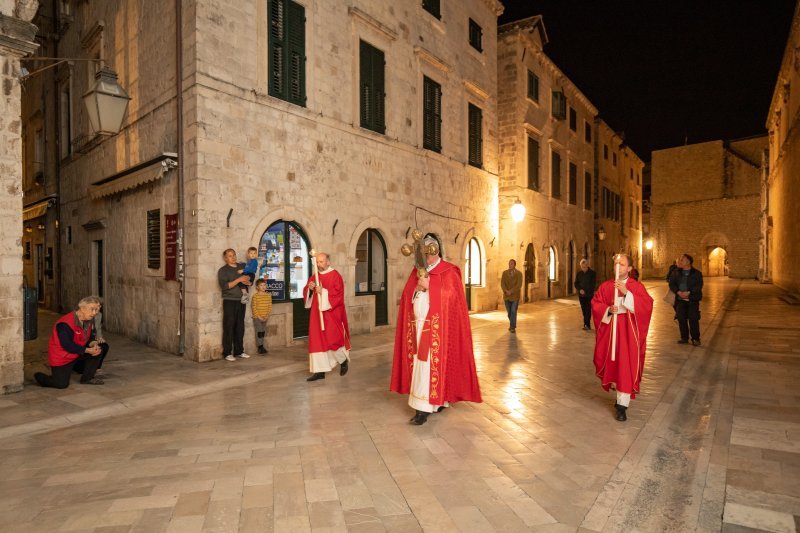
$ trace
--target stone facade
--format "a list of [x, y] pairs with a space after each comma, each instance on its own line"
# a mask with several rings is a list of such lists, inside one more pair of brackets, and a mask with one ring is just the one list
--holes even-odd
[[0, 4], [0, 78], [2, 82], [2, 96], [0, 100], [0, 226], [4, 229], [0, 235], [0, 392], [5, 393], [21, 390], [23, 377], [23, 354], [22, 241], [22, 156], [20, 84], [20, 58], [33, 52], [37, 48], [34, 39], [36, 28], [30, 22], [36, 10], [37, 2], [3, 0]]
[[797, 235], [797, 229], [800, 225], [800, 150], [800, 100], [797, 93], [800, 86], [800, 2], [794, 14], [789, 37], [784, 54], [770, 107], [766, 126], [769, 132], [769, 152], [768, 165], [765, 171], [762, 190], [762, 245], [761, 278], [795, 293], [800, 292], [800, 240]]
[[[525, 282], [524, 301], [565, 296], [574, 292], [573, 283], [579, 260], [593, 252], [592, 218], [592, 189], [595, 182], [593, 130], [597, 109], [543, 52], [547, 37], [542, 18], [536, 16], [499, 27], [498, 62], [498, 97], [500, 156], [500, 184], [498, 257], [504, 268], [509, 259], [515, 259], [523, 271]], [[520, 223], [512, 220], [508, 210], [518, 200], [526, 207], [526, 216]], [[587, 174], [589, 199], [586, 204]], [[560, 110], [558, 100], [566, 99]]]
[[653, 240], [652, 265], [645, 274], [653, 276], [663, 276], [674, 259], [684, 252], [694, 256], [694, 265], [706, 276], [726, 275], [736, 278], [755, 278], [758, 272], [759, 260], [759, 239], [760, 169], [761, 155], [768, 144], [766, 135], [734, 141], [714, 141], [655, 151], [652, 156], [652, 200], [650, 235]]
[[642, 177], [645, 163], [624, 142], [624, 137], [617, 133], [602, 119], [596, 119], [595, 155], [597, 180], [595, 218], [595, 235], [604, 235], [603, 240], [598, 238], [595, 265], [599, 280], [605, 280], [614, 276], [613, 267], [613, 257], [619, 253], [625, 253], [631, 256], [637, 269], [641, 269], [642, 247]]
[[[72, 22], [58, 42], [60, 56], [99, 57], [115, 71], [131, 99], [121, 134], [109, 138], [93, 136], [79, 98], [89, 87], [92, 63], [76, 63], [59, 74], [60, 86], [69, 86], [71, 107], [69, 152], [60, 160], [60, 236], [62, 248], [63, 300], [66, 307], [86, 294], [103, 292], [106, 328], [168, 351], [180, 352], [180, 282], [165, 280], [165, 260], [156, 269], [148, 262], [147, 213], [158, 211], [161, 249], [165, 240], [164, 215], [179, 212], [179, 172], [159, 167], [160, 158], [178, 153], [178, 118], [183, 126], [184, 239], [185, 285], [185, 357], [201, 362], [221, 357], [221, 301], [216, 279], [223, 249], [233, 247], [243, 258], [247, 247], [257, 245], [274, 221], [292, 222], [301, 231], [309, 248], [331, 252], [334, 266], [342, 273], [348, 291], [346, 299], [353, 334], [376, 328], [376, 294], [356, 295], [357, 243], [368, 229], [379, 233], [386, 250], [385, 290], [389, 325], [394, 323], [398, 299], [412, 264], [397, 252], [413, 226], [434, 234], [441, 240], [445, 258], [464, 268], [470, 241], [480, 253], [480, 277], [469, 292], [473, 311], [497, 308], [499, 270], [491, 243], [497, 236], [498, 155], [496, 98], [497, 18], [503, 7], [496, 1], [443, 2], [439, 18], [425, 11], [418, 1], [398, 6], [376, 1], [341, 3], [317, 0], [304, 1], [305, 103], [299, 106], [269, 95], [269, 25], [267, 0], [244, 0], [235, 4], [198, 0], [182, 3], [182, 117], [177, 116], [175, 5], [162, 1], [142, 10], [140, 1], [73, 3]], [[382, 51], [385, 58], [385, 134], [361, 128], [359, 118], [359, 47], [361, 40]], [[441, 86], [441, 152], [423, 149], [423, 76]], [[276, 302], [268, 333], [270, 346], [294, 343], [299, 309], [296, 301]], [[468, 104], [481, 109], [482, 162], [476, 166], [468, 162]], [[480, 28], [480, 47], [469, 45], [469, 19]], [[252, 351], [254, 342], [248, 325], [245, 348]]]

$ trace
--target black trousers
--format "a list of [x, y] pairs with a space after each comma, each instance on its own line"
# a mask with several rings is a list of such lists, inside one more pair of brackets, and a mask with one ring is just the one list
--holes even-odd
[[[104, 360], [109, 350], [109, 346], [108, 343], [101, 343], [100, 346], [102, 351], [100, 355], [95, 358], [100, 360], [97, 365], [97, 369], [101, 368]], [[85, 372], [86, 360], [75, 360], [73, 369], [77, 374], [82, 374]]]
[[69, 387], [71, 374], [76, 363], [80, 362], [84, 364], [83, 377], [82, 375], [81, 382], [87, 381], [93, 378], [100, 363], [101, 356], [92, 356], [88, 354], [82, 354], [76, 359], [65, 365], [51, 367], [52, 375], [40, 373], [36, 373], [34, 377], [39, 384], [44, 387], [51, 387], [61, 389]]
[[688, 340], [690, 336], [692, 340], [700, 340], [700, 330], [699, 326], [700, 312], [699, 308], [700, 302], [691, 302], [683, 300], [676, 300], [675, 310], [682, 340]]
[[222, 340], [223, 356], [232, 355], [237, 356], [243, 353], [244, 322], [246, 305], [242, 304], [240, 300], [223, 300], [223, 336]]
[[592, 316], [591, 303], [592, 298], [588, 296], [579, 296], [580, 304], [583, 316], [584, 326], [591, 327], [591, 320]]

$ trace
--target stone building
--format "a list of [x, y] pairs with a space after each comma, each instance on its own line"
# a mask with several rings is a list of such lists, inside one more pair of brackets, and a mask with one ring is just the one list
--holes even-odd
[[761, 260], [760, 277], [792, 292], [800, 293], [800, 239], [797, 234], [800, 226], [800, 148], [800, 122], [798, 110], [800, 103], [798, 92], [800, 85], [800, 2], [795, 9], [789, 36], [769, 110], [766, 126], [769, 133], [769, 156], [762, 183], [762, 197]]
[[21, 390], [23, 371], [23, 343], [22, 248], [22, 159], [20, 78], [20, 59], [34, 52], [37, 46], [35, 40], [36, 27], [31, 22], [39, 3], [34, 0], [0, 0], [0, 77], [2, 81], [2, 97], [0, 101], [0, 187], [0, 225], [4, 229], [0, 234], [0, 392], [5, 393]]
[[605, 280], [614, 276], [613, 267], [613, 257], [618, 253], [625, 253], [631, 256], [637, 269], [641, 269], [642, 245], [642, 177], [645, 163], [624, 143], [624, 136], [616, 132], [604, 121], [598, 118], [595, 122], [596, 135], [595, 154], [597, 185], [596, 191], [595, 232], [597, 236], [597, 249], [593, 263], [599, 280]]
[[[541, 16], [536, 16], [499, 26], [498, 63], [498, 95], [500, 171], [499, 217], [500, 231], [498, 259], [504, 264], [513, 257], [524, 273], [524, 301], [566, 296], [574, 292], [573, 283], [579, 259], [593, 255], [593, 189], [595, 181], [594, 140], [594, 122], [598, 111], [588, 99], [544, 53], [543, 48], [547, 43], [547, 36]], [[518, 223], [511, 219], [509, 208], [518, 201], [526, 207], [526, 217]]]
[[650, 235], [653, 241], [652, 264], [644, 274], [652, 276], [663, 276], [675, 258], [684, 253], [693, 255], [694, 266], [706, 276], [728, 276], [736, 278], [756, 278], [759, 265], [759, 234], [760, 178], [762, 154], [767, 145], [766, 135], [730, 141], [720, 140], [655, 151], [652, 155], [652, 201], [650, 225]]
[[[242, 259], [249, 245], [258, 247], [275, 305], [268, 333], [269, 345], [287, 345], [307, 332], [307, 315], [298, 296], [310, 271], [310, 249], [328, 251], [345, 280], [350, 323], [354, 334], [394, 323], [398, 298], [412, 264], [397, 252], [414, 226], [439, 238], [445, 258], [464, 268], [472, 310], [495, 309], [499, 301], [497, 249], [491, 245], [498, 238], [497, 17], [503, 9], [498, 1], [426, 2], [247, 0], [223, 3], [204, 0], [147, 3], [125, 0], [117, 2], [57, 2], [59, 9], [69, 9], [70, 25], [56, 36], [59, 56], [102, 60], [61, 64], [52, 78], [56, 98], [42, 100], [42, 112], [57, 117], [57, 169], [63, 306], [69, 306], [88, 293], [102, 294], [107, 329], [200, 362], [221, 357], [221, 303], [216, 277], [224, 248], [233, 247]], [[131, 98], [121, 133], [115, 136], [97, 135], [79, 102], [100, 66], [112, 67]], [[250, 331], [246, 332], [246, 350], [254, 347]]]

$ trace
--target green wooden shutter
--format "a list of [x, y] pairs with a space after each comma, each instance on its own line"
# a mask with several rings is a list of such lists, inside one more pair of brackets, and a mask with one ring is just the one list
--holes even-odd
[[425, 77], [423, 79], [423, 148], [430, 149], [436, 151], [441, 151], [441, 86], [429, 78]]
[[478, 167], [482, 167], [482, 110], [472, 104], [468, 104], [468, 160], [469, 164]]
[[440, 10], [440, 0], [422, 0], [422, 7], [432, 15], [438, 19], [442, 18], [441, 17]]
[[539, 142], [531, 137], [528, 137], [528, 188], [537, 191], [539, 190]]
[[360, 59], [359, 71], [360, 77], [359, 84], [360, 104], [360, 125], [364, 128], [370, 128], [372, 120], [371, 108], [372, 100], [372, 63], [370, 50], [372, 47], [363, 41], [360, 41], [359, 59]]
[[381, 133], [385, 133], [384, 82], [384, 72], [385, 66], [384, 53], [380, 50], [363, 41], [360, 41], [360, 121], [362, 127]]
[[285, 31], [285, 0], [269, 0], [268, 8], [269, 30], [269, 94], [275, 97], [286, 99], [287, 97], [285, 90], [285, 70], [286, 66], [285, 59], [286, 50]]
[[373, 94], [374, 114], [374, 131], [381, 133], [385, 133], [385, 57], [383, 52], [377, 48], [373, 48], [372, 63], [372, 77], [374, 88]]
[[305, 107], [306, 99], [305, 76], [305, 19], [304, 6], [288, 0], [288, 22], [287, 26], [288, 42], [288, 101]]

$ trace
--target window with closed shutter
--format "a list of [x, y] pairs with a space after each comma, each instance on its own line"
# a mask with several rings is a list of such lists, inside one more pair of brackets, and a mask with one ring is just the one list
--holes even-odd
[[423, 77], [423, 148], [439, 152], [441, 151], [441, 86], [437, 83], [427, 77]]
[[531, 137], [528, 137], [528, 188], [534, 190], [538, 191], [540, 186], [539, 171], [539, 142], [535, 139]]
[[160, 209], [147, 211], [147, 258], [148, 268], [153, 269], [159, 269], [161, 256], [160, 223]]
[[573, 163], [569, 163], [569, 203], [573, 205], [577, 205], [577, 166]]
[[380, 133], [385, 133], [385, 109], [384, 105], [385, 99], [384, 76], [385, 62], [384, 55], [382, 51], [363, 41], [360, 41], [360, 115], [361, 127]]
[[468, 160], [469, 164], [480, 168], [482, 165], [482, 110], [472, 104], [468, 104]]
[[552, 115], [554, 118], [562, 120], [566, 118], [566, 97], [562, 91], [552, 91]]
[[306, 106], [305, 72], [305, 10], [303, 6], [291, 0], [269, 0], [268, 7], [269, 33], [269, 94], [297, 105]]
[[560, 198], [561, 194], [561, 157], [556, 151], [552, 151], [551, 158], [551, 196], [554, 198]]

